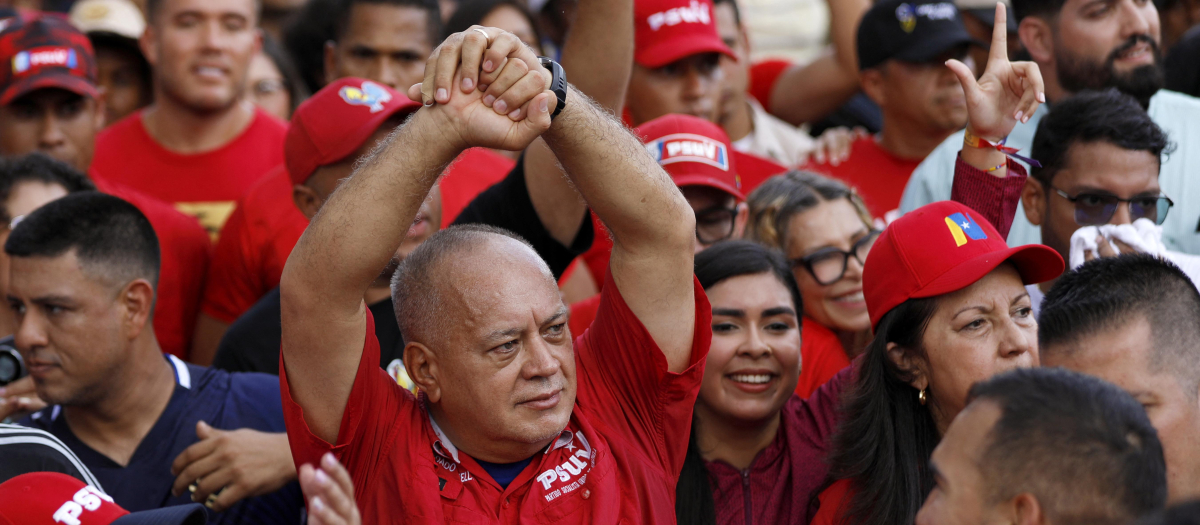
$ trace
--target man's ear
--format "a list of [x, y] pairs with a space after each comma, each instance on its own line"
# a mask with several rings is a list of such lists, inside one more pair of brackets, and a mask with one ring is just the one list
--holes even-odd
[[297, 184], [293, 186], [293, 199], [296, 206], [302, 214], [306, 216], [309, 220], [313, 219], [323, 204], [324, 200], [311, 188], [303, 184]]
[[435, 403], [440, 400], [441, 389], [439, 374], [439, 369], [437, 357], [433, 351], [421, 343], [408, 342], [403, 352], [403, 360], [406, 371], [413, 382], [420, 390], [424, 391], [429, 401]]
[[1038, 16], [1026, 16], [1020, 23], [1018, 27], [1018, 34], [1022, 44], [1036, 63], [1048, 65], [1054, 62], [1054, 44], [1053, 29], [1048, 21]]
[[908, 375], [910, 379], [909, 384], [919, 391], [926, 389], [929, 385], [929, 377], [925, 369], [926, 364], [925, 360], [918, 357], [913, 353], [906, 350], [895, 343], [888, 343], [887, 348], [887, 353], [888, 357], [900, 370]]
[[1032, 177], [1028, 177], [1022, 190], [1021, 197], [1021, 201], [1026, 217], [1031, 224], [1037, 226], [1042, 226], [1045, 220], [1046, 204], [1047, 195], [1045, 186], [1039, 181]]
[[324, 51], [324, 76], [326, 84], [330, 84], [337, 80], [336, 67], [336, 43], [331, 40], [325, 42]]
[[118, 297], [118, 301], [124, 309], [123, 321], [126, 337], [131, 340], [137, 338], [145, 329], [152, 318], [155, 294], [155, 289], [147, 279], [137, 279], [124, 286]]
[[158, 45], [156, 39], [156, 30], [148, 23], [143, 33], [139, 38], [138, 43], [139, 47], [147, 61], [153, 69], [158, 66], [159, 60]]
[[1013, 523], [1016, 525], [1042, 525], [1047, 521], [1043, 511], [1040, 507], [1040, 502], [1031, 493], [1023, 493], [1016, 496], [1010, 503], [1013, 513]]
[[873, 101], [878, 105], [882, 106], [886, 104], [885, 87], [885, 82], [881, 68], [886, 66], [886, 64], [878, 67], [863, 70], [860, 75], [860, 81], [863, 92]]

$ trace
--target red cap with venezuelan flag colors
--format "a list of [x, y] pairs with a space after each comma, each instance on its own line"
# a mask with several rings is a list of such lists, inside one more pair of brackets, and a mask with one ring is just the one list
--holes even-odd
[[971, 285], [1005, 262], [1013, 263], [1025, 284], [1039, 283], [1056, 278], [1063, 272], [1065, 265], [1060, 255], [1045, 245], [1032, 245], [1010, 248], [992, 225], [974, 210], [960, 203], [949, 201], [928, 204], [909, 213], [890, 224], [871, 249], [863, 270], [863, 290], [873, 330], [885, 314], [908, 299], [932, 297], [956, 291]]

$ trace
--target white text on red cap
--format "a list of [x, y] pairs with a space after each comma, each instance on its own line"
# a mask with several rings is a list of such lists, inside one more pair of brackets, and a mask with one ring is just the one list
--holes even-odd
[[704, 136], [692, 134], [673, 134], [648, 142], [645, 146], [661, 165], [665, 165], [680, 162], [699, 162], [713, 166], [725, 171], [729, 171], [729, 159], [728, 152], [724, 144]]
[[656, 31], [663, 26], [673, 26], [683, 23], [698, 23], [706, 25], [711, 24], [711, 18], [708, 4], [692, 0], [689, 6], [678, 7], [649, 15], [647, 22], [652, 31]]
[[55, 522], [70, 525], [81, 525], [79, 518], [84, 510], [95, 511], [102, 505], [102, 501], [113, 502], [112, 498], [89, 485], [76, 492], [71, 500], [64, 503], [53, 515]]

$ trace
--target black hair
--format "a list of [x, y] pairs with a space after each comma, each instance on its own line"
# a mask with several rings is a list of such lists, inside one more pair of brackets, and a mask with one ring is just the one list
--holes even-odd
[[830, 475], [832, 479], [850, 479], [853, 492], [844, 511], [845, 522], [870, 525], [899, 525], [911, 523], [935, 483], [927, 463], [941, 438], [930, 409], [918, 401], [918, 393], [911, 384], [912, 376], [898, 367], [888, 354], [888, 343], [894, 343], [904, 351], [920, 357], [924, 356], [923, 335], [937, 307], [937, 297], [907, 300], [886, 313], [877, 324], [872, 342], [867, 347], [857, 366], [857, 378], [843, 400], [841, 423], [833, 439], [830, 459]]
[[[739, 240], [718, 242], [695, 256], [695, 274], [702, 287], [707, 290], [719, 283], [738, 276], [771, 273], [788, 289], [798, 316], [803, 310], [801, 296], [793, 274], [783, 255], [777, 251], [754, 242]], [[676, 512], [677, 522], [683, 524], [716, 525], [715, 504], [707, 470], [696, 442], [695, 419], [684, 462], [676, 488]]]
[[[145, 18], [148, 25], [153, 25], [155, 17], [163, 4], [170, 0], [145, 0], [144, 13], [145, 11]], [[256, 20], [261, 20], [263, 5], [263, 0], [253, 0], [254, 10]]]
[[136, 58], [136, 62], [138, 77], [141, 84], [141, 91], [145, 99], [139, 102], [144, 106], [152, 102], [153, 94], [153, 79], [152, 68], [142, 52], [137, 40], [107, 32], [88, 32], [88, 37], [97, 55], [101, 48], [116, 49]]
[[1032, 494], [1038, 501], [1049, 523], [1124, 524], [1162, 508], [1167, 498], [1166, 468], [1161, 442], [1143, 407], [1129, 393], [1101, 379], [1060, 368], [1027, 368], [1000, 374], [972, 386], [967, 399], [974, 404], [984, 400], [997, 404], [1002, 413], [990, 431], [987, 446], [979, 466], [985, 477], [985, 501], [992, 503], [1005, 502], [1022, 493]]
[[69, 165], [39, 152], [35, 152], [24, 156], [8, 159], [0, 159], [0, 221], [6, 226], [13, 218], [5, 206], [8, 199], [17, 185], [24, 182], [39, 182], [59, 185], [68, 193], [96, 190], [94, 184], [86, 176]]
[[502, 6], [509, 6], [519, 11], [529, 24], [540, 49], [542, 37], [537, 20], [522, 0], [463, 0], [459, 4], [454, 13], [446, 23], [442, 36], [445, 38], [455, 33], [466, 31], [473, 25], [480, 25], [483, 20], [496, 9]]
[[1055, 18], [1062, 9], [1066, 0], [1011, 0], [1012, 13], [1018, 23], [1028, 16], [1036, 16], [1051, 20]]
[[440, 8], [437, 0], [336, 0], [336, 7], [333, 15], [334, 29], [331, 40], [336, 41], [340, 40], [348, 31], [351, 14], [354, 6], [362, 4], [385, 5], [399, 7], [410, 7], [425, 10], [427, 14], [426, 28], [428, 40], [432, 47], [437, 47], [441, 41], [442, 27]]
[[1172, 506], [1160, 512], [1151, 515], [1139, 521], [1139, 525], [1200, 525], [1200, 500], [1192, 501]]
[[85, 191], [71, 194], [46, 204], [28, 215], [14, 227], [3, 248], [10, 257], [59, 257], [73, 250], [85, 272], [91, 276], [105, 279], [112, 285], [122, 286], [136, 279], [145, 279], [157, 287], [160, 263], [160, 249], [157, 237], [149, 221], [136, 207], [120, 198], [93, 191]]
[[1128, 254], [1116, 257], [1093, 260], [1060, 277], [1043, 301], [1038, 319], [1039, 329], [1039, 346], [1042, 352], [1085, 351], [1072, 349], [1071, 343], [1106, 330], [1119, 328], [1142, 317], [1150, 326], [1153, 350], [1148, 363], [1154, 372], [1171, 372], [1194, 400], [1200, 387], [1200, 293], [1187, 275], [1169, 261], [1147, 254]]
[[718, 5], [727, 4], [731, 6], [733, 10], [734, 17], [735, 23], [740, 26], [742, 22], [742, 20], [740, 12], [740, 8], [736, 0], [713, 0], [714, 7]]
[[309, 92], [305, 88], [305, 84], [290, 56], [269, 33], [264, 32], [262, 40], [262, 51], [271, 61], [280, 73], [284, 83], [284, 87], [289, 94], [290, 102], [289, 114], [295, 110], [308, 96]]
[[1113, 88], [1101, 91], [1084, 91], [1054, 104], [1039, 123], [1032, 144], [1031, 156], [1041, 163], [1042, 167], [1033, 167], [1029, 174], [1045, 186], [1050, 186], [1056, 173], [1064, 168], [1071, 146], [1078, 143], [1106, 142], [1126, 150], [1147, 151], [1161, 162], [1164, 155], [1169, 155], [1173, 149], [1166, 134], [1150, 117], [1136, 99]]
[[309, 93], [316, 93], [325, 85], [324, 56], [326, 42], [336, 39], [335, 19], [341, 0], [308, 0], [301, 9], [292, 18], [283, 30], [282, 43], [291, 57]]

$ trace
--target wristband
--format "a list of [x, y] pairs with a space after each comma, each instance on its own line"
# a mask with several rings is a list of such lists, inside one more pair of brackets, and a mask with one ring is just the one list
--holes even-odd
[[1037, 161], [1017, 154], [1018, 149], [1004, 145], [1007, 139], [1007, 137], [1001, 139], [998, 143], [994, 143], [973, 134], [968, 130], [964, 130], [964, 145], [970, 147], [985, 149], [994, 149], [1004, 154], [1008, 157], [1025, 162], [1031, 166], [1040, 168], [1041, 164]]
[[560, 64], [553, 60], [547, 57], [539, 57], [542, 66], [551, 72], [552, 79], [550, 89], [555, 95], [557, 99], [557, 104], [555, 109], [550, 116], [551, 121], [560, 114], [566, 105], [567, 99], [567, 91], [568, 87], [564, 70]]

